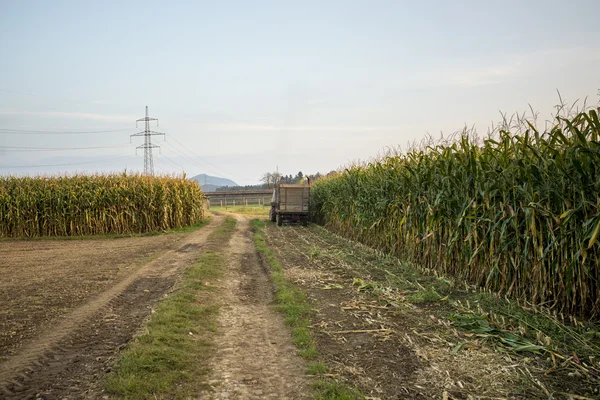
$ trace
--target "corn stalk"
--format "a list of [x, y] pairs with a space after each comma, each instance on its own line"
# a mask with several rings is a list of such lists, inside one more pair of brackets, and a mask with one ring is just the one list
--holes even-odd
[[142, 233], [192, 225], [203, 219], [203, 198], [199, 185], [182, 177], [155, 177], [121, 174], [123, 175], [87, 175], [47, 177], [0, 177], [0, 237], [68, 236], [73, 235]]
[[409, 259], [425, 268], [456, 276], [491, 290], [560, 312], [596, 317], [600, 311], [599, 275], [600, 237], [600, 124], [597, 109], [581, 113], [570, 119], [557, 118], [557, 124], [544, 132], [539, 132], [530, 124], [524, 132], [514, 133], [504, 130], [478, 144], [466, 134], [452, 143], [433, 145], [401, 155], [389, 156], [367, 164], [353, 166], [332, 177], [319, 180], [313, 185], [311, 197], [313, 217], [343, 235], [371, 246]]

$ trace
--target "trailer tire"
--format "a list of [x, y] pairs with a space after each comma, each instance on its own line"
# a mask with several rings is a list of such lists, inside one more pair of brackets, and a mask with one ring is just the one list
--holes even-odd
[[276, 216], [277, 227], [278, 226], [282, 226], [283, 222], [283, 218], [282, 218], [281, 214], [278, 213]]
[[274, 207], [271, 207], [269, 215], [271, 223], [272, 222], [276, 222], [276, 211]]

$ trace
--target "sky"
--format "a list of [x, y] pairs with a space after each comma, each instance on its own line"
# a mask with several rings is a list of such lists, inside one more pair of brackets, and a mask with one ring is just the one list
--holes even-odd
[[482, 134], [501, 119], [501, 114], [537, 110], [542, 119], [549, 118], [561, 95], [563, 101], [596, 104], [600, 101], [600, 0], [432, 1], [324, 1], [90, 1], [0, 0], [0, 175], [19, 175], [143, 171], [143, 151], [136, 150], [144, 138], [129, 136], [144, 129], [136, 120], [143, 117], [148, 105], [150, 116], [160, 119], [151, 129], [167, 134], [151, 138], [161, 148], [153, 153], [156, 174], [186, 173], [189, 177], [202, 173], [231, 179], [242, 185], [258, 183], [263, 173], [277, 169], [284, 174], [328, 172], [358, 160], [367, 160], [390, 149], [473, 126]]

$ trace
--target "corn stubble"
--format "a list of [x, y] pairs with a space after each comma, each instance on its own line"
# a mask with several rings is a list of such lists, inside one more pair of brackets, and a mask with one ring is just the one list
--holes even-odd
[[142, 233], [192, 225], [201, 221], [203, 217], [202, 194], [199, 185], [182, 177], [155, 177], [121, 174], [119, 175], [86, 175], [46, 177], [0, 177], [0, 237], [70, 236], [70, 235]]
[[568, 119], [558, 118], [555, 126], [541, 133], [531, 124], [521, 133], [504, 130], [480, 143], [466, 135], [452, 143], [432, 145], [400, 155], [388, 156], [365, 165], [352, 166], [335, 176], [319, 180], [313, 185], [311, 197], [313, 217], [341, 234], [382, 250], [404, 257], [424, 267], [457, 277], [535, 305], [542, 305], [554, 312], [596, 318], [600, 311], [599, 275], [600, 193], [600, 126], [598, 109], [580, 113]]

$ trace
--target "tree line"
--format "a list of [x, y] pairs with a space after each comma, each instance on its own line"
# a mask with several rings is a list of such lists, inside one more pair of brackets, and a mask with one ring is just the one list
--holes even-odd
[[297, 184], [306, 182], [306, 178], [310, 178], [311, 182], [315, 181], [321, 177], [322, 175], [318, 173], [311, 175], [304, 175], [302, 171], [300, 171], [295, 175], [290, 174], [285, 176], [277, 171], [273, 172], [267, 172], [262, 175], [260, 181], [263, 183], [256, 185], [234, 186], [225, 186], [217, 188], [216, 191], [220, 192], [235, 191], [240, 191], [265, 190], [273, 188], [275, 184], [281, 183], [288, 184]]

